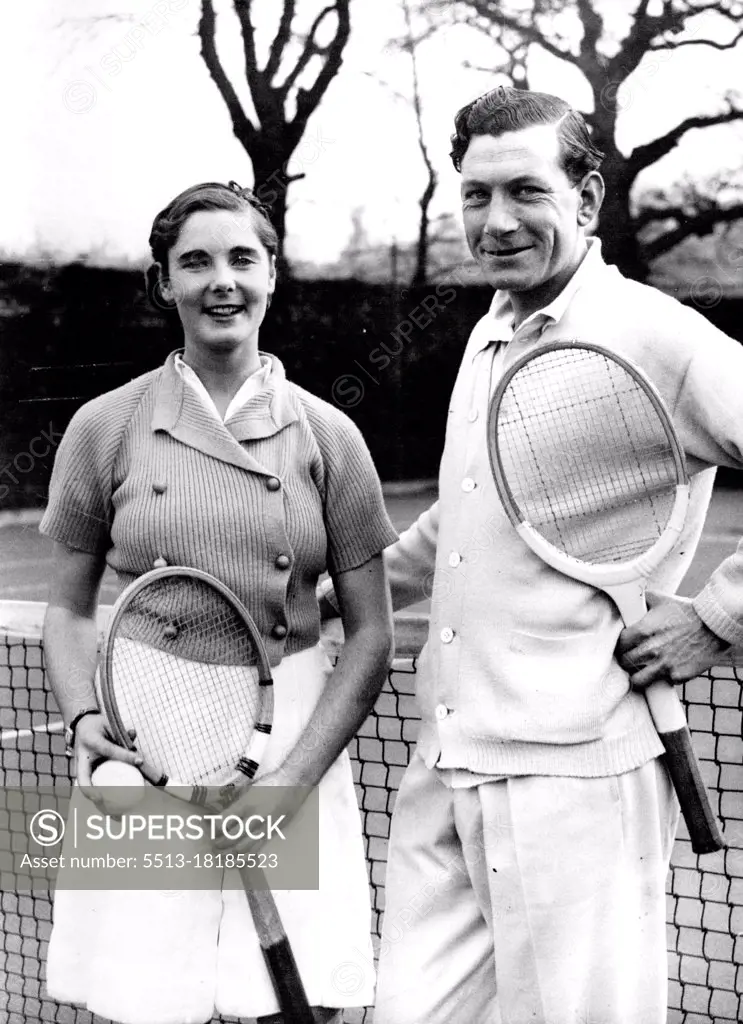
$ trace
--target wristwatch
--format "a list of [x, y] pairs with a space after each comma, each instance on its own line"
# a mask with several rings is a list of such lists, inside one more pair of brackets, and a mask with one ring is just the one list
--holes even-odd
[[87, 707], [78, 712], [72, 719], [64, 732], [64, 738], [66, 746], [66, 752], [68, 756], [72, 756], [74, 752], [75, 735], [78, 724], [82, 718], [88, 715], [101, 713], [99, 707]]

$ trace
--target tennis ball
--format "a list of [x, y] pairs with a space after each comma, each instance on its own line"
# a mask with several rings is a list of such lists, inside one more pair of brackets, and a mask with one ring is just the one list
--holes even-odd
[[140, 803], [144, 796], [145, 779], [134, 765], [117, 760], [104, 760], [94, 768], [90, 779], [96, 788], [105, 789], [105, 793], [101, 794], [107, 810], [113, 814], [120, 814], [132, 809]]

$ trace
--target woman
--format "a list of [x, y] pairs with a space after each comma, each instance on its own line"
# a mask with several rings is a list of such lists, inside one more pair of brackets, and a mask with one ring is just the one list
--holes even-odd
[[[262, 784], [320, 787], [321, 827], [320, 891], [275, 894], [317, 1021], [340, 1020], [340, 1007], [372, 1002], [373, 979], [367, 976], [345, 997], [336, 972], [360, 950], [369, 950], [370, 910], [359, 815], [345, 746], [371, 709], [392, 657], [391, 612], [380, 551], [395, 539], [369, 453], [358, 431], [342, 413], [287, 381], [279, 359], [258, 351], [259, 330], [275, 288], [277, 238], [264, 210], [252, 193], [233, 184], [198, 184], [178, 196], [154, 220], [150, 241], [154, 263], [148, 279], [179, 312], [185, 348], [170, 355], [164, 366], [86, 404], [73, 418], [58, 452], [42, 532], [56, 540], [56, 567], [43, 634], [51, 683], [75, 747], [78, 784], [90, 785], [91, 764], [102, 757], [134, 762], [137, 757], [110, 742], [94, 689], [97, 593], [106, 564], [115, 570], [122, 587], [158, 564], [186, 565], [208, 571], [230, 586], [250, 609], [262, 633], [274, 670], [276, 698], [275, 730], [265, 760]], [[278, 1023], [277, 1005], [257, 944], [243, 892], [225, 891], [168, 894], [58, 891], [46, 976], [49, 994], [128, 1024], [196, 1024], [219, 1012]], [[333, 577], [343, 612], [346, 643], [334, 671], [320, 649], [315, 583], [326, 567]]]

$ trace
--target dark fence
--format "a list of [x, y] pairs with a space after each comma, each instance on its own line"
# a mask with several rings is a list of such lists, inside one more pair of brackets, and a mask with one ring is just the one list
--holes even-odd
[[[439, 284], [413, 289], [348, 281], [313, 282], [299, 281], [281, 284], [261, 332], [261, 347], [280, 356], [291, 379], [347, 412], [364, 433], [383, 481], [436, 477], [450, 392], [469, 330], [487, 308], [492, 293], [484, 287]], [[0, 509], [43, 505], [56, 446], [72, 414], [83, 402], [161, 364], [168, 352], [181, 345], [177, 319], [157, 311], [146, 297], [142, 275], [134, 271], [94, 268], [76, 264], [60, 268], [39, 268], [8, 264], [0, 266]], [[740, 337], [742, 301], [727, 301], [703, 312], [727, 332]]]

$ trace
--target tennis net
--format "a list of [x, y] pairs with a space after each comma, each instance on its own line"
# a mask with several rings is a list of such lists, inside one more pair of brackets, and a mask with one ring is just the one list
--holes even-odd
[[[667, 912], [670, 991], [669, 1024], [728, 1024], [743, 1019], [743, 695], [743, 657], [686, 684], [683, 694], [696, 749], [714, 805], [725, 827], [728, 850], [699, 858], [694, 855], [682, 821], [669, 875]], [[58, 713], [45, 681], [43, 648], [40, 640], [43, 605], [30, 602], [0, 602], [0, 783], [6, 786], [43, 786], [69, 778], [71, 764], [65, 754]], [[416, 658], [425, 637], [426, 621], [422, 616], [397, 619], [397, 657], [374, 710], [350, 746], [364, 828], [372, 894], [374, 939], [378, 945], [390, 821], [395, 795], [416, 738], [418, 718], [414, 700]], [[50, 1022], [57, 1024], [100, 1024], [101, 1020], [82, 1010], [60, 1005], [44, 997], [43, 973], [52, 915], [51, 901], [44, 894], [0, 892], [0, 1021], [15, 1024]], [[348, 1012], [346, 1022], [372, 1024], [372, 1010]], [[331, 632], [326, 641], [336, 652], [340, 634]]]

